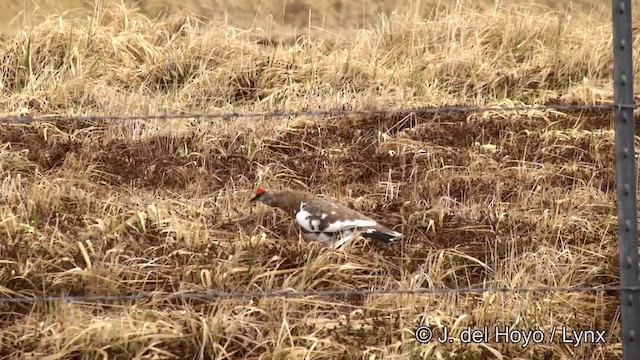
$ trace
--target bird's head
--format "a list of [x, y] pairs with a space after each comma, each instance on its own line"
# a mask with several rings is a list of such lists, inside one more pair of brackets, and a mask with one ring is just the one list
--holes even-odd
[[274, 196], [272, 192], [264, 190], [264, 189], [260, 187], [256, 190], [255, 194], [257, 194], [249, 201], [253, 202], [255, 201], [262, 202], [263, 204], [271, 206], [274, 200]]

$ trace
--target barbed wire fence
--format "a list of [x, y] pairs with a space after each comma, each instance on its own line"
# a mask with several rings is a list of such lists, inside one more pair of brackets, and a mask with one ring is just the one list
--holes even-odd
[[[637, 177], [635, 159], [635, 121], [633, 109], [619, 108], [614, 111], [615, 135], [616, 185], [619, 241], [619, 274], [621, 287], [640, 285], [640, 275], [638, 269], [638, 260], [636, 186]], [[612, 0], [613, 44], [614, 86], [614, 101], [619, 104], [634, 104], [634, 79], [632, 54], [633, 48], [631, 5], [631, 0]], [[640, 358], [640, 291], [621, 290], [619, 294], [621, 306], [621, 322], [622, 358], [627, 360]]]
[[99, 122], [110, 121], [190, 119], [220, 119], [243, 118], [268, 118], [289, 117], [293, 118], [304, 116], [314, 117], [331, 116], [366, 115], [390, 115], [399, 114], [432, 115], [473, 113], [486, 112], [516, 112], [549, 110], [568, 111], [614, 111], [620, 109], [629, 109], [634, 110], [640, 106], [636, 104], [601, 103], [592, 105], [578, 104], [560, 104], [508, 106], [444, 106], [429, 108], [389, 108], [385, 109], [333, 110], [276, 111], [254, 112], [230, 112], [187, 114], [156, 114], [134, 115], [93, 115], [71, 116], [42, 116], [38, 117], [18, 115], [14, 116], [0, 116], [0, 123], [18, 123], [27, 124], [37, 122], [70, 122], [93, 121]]
[[70, 296], [10, 296], [0, 297], [0, 304], [18, 303], [25, 304], [56, 301], [100, 303], [148, 300], [210, 300], [224, 298], [296, 298], [312, 296], [354, 296], [412, 294], [431, 294], [505, 292], [521, 293], [526, 292], [597, 292], [618, 293], [621, 305], [622, 359], [640, 359], [640, 277], [638, 259], [636, 190], [635, 127], [634, 110], [639, 107], [635, 102], [633, 88], [634, 79], [632, 56], [632, 45], [631, 0], [612, 0], [614, 83], [614, 102], [589, 105], [573, 104], [474, 107], [470, 106], [448, 106], [429, 108], [399, 109], [339, 110], [278, 111], [268, 112], [234, 112], [194, 114], [115, 115], [63, 116], [0, 116], [0, 124], [26, 124], [37, 122], [118, 121], [164, 119], [192, 119], [266, 118], [312, 116], [384, 115], [402, 114], [430, 115], [457, 113], [497, 112], [547, 110], [572, 111], [609, 111], [614, 113], [615, 136], [616, 184], [619, 242], [619, 285], [610, 286], [540, 287], [526, 288], [484, 287], [391, 289], [297, 291], [291, 290], [252, 292], [236, 292], [208, 291], [175, 293], [161, 292], [145, 292], [133, 294]]
[[101, 303], [146, 300], [156, 300], [160, 301], [171, 300], [209, 300], [227, 298], [299, 298], [314, 296], [355, 296], [382, 295], [416, 295], [439, 294], [464, 294], [493, 292], [498, 293], [518, 293], [537, 292], [541, 293], [584, 292], [605, 292], [616, 293], [622, 291], [640, 291], [640, 286], [629, 287], [611, 286], [590, 287], [586, 286], [578, 286], [574, 287], [496, 287], [492, 288], [482, 287], [436, 288], [396, 289], [348, 290], [322, 290], [300, 291], [289, 290], [242, 292], [204, 291], [176, 293], [156, 292], [146, 292], [129, 295], [93, 295], [71, 296], [11, 297], [0, 297], [0, 304], [7, 303], [19, 303], [52, 302], [58, 301], [73, 302]]

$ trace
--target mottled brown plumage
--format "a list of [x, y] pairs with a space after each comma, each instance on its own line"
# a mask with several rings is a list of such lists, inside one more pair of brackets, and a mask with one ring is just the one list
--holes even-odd
[[258, 188], [256, 195], [251, 201], [259, 201], [269, 206], [279, 208], [287, 213], [300, 227], [305, 237], [314, 240], [318, 240], [329, 243], [338, 236], [342, 237], [351, 235], [355, 231], [359, 231], [363, 237], [372, 238], [389, 244], [403, 235], [380, 225], [377, 221], [354, 210], [334, 200], [322, 198], [305, 192], [292, 190], [268, 191]]

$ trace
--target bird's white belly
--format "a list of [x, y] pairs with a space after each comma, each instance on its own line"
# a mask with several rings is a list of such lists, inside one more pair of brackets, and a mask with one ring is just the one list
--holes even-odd
[[309, 233], [305, 233], [304, 236], [308, 239], [314, 241], [321, 241], [326, 243], [330, 241], [332, 237], [328, 234], [319, 232], [311, 232]]

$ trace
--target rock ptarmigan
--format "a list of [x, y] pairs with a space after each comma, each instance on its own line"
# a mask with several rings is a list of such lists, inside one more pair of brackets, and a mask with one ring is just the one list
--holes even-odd
[[334, 200], [319, 197], [306, 192], [291, 190], [267, 191], [262, 188], [258, 188], [251, 202], [257, 201], [269, 206], [278, 208], [286, 212], [299, 226], [304, 236], [308, 239], [323, 242], [330, 245], [338, 238], [344, 239], [351, 236], [354, 232], [358, 231], [362, 237], [373, 239], [389, 244], [403, 237], [401, 233], [386, 228], [373, 219], [362, 214]]

